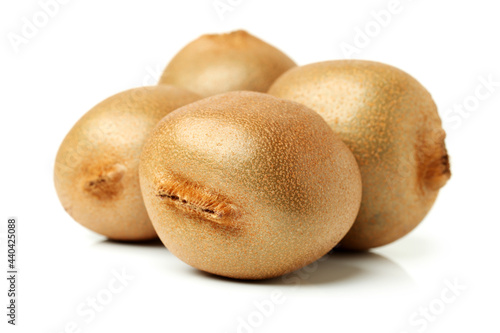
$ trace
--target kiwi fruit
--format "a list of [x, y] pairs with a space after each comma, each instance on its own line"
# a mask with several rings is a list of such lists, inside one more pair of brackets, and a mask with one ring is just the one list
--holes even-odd
[[363, 182], [363, 197], [359, 214], [352, 228], [338, 246], [342, 249], [363, 250], [388, 244], [404, 236], [419, 224], [431, 208], [441, 188], [451, 176], [449, 160], [445, 144], [445, 135], [436, 106], [429, 92], [416, 80], [408, 74], [394, 67], [376, 62], [357, 60], [340, 60], [316, 63], [291, 69], [276, 80], [268, 92], [272, 95], [301, 103], [319, 113], [354, 153], [360, 168]]
[[146, 138], [158, 122], [171, 111], [201, 98], [195, 94], [178, 87], [164, 85], [138, 88], [125, 91], [108, 98], [90, 110], [77, 122], [64, 139], [58, 151], [55, 164], [54, 177], [56, 191], [65, 210], [80, 224], [111, 239], [126, 241], [136, 241], [157, 238], [156, 234], [145, 209], [140, 190], [138, 173], [139, 157]]
[[160, 238], [172, 253], [191, 266], [216, 275], [240, 279], [262, 279], [280, 276], [309, 264], [327, 253], [347, 233], [357, 214], [361, 199], [361, 177], [354, 156], [318, 114], [302, 105], [260, 93], [247, 91], [226, 93], [204, 99], [178, 109], [161, 120], [144, 146], [139, 169], [141, 187], [147, 211]]
[[244, 31], [240, 30], [224, 34], [209, 34], [203, 35], [190, 43], [177, 53], [165, 69], [158, 84], [171, 84], [188, 89], [204, 97], [231, 91], [242, 90], [266, 92], [276, 78], [289, 69], [297, 65], [289, 57], [274, 47]]

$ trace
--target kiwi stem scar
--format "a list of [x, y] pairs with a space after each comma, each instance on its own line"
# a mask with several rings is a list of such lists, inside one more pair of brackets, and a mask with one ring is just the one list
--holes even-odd
[[105, 199], [110, 199], [117, 195], [123, 188], [123, 186], [120, 182], [124, 175], [126, 171], [126, 167], [121, 164], [114, 164], [105, 171], [101, 172], [98, 176], [89, 180], [84, 183], [84, 190], [88, 193], [102, 200]]
[[187, 180], [180, 179], [176, 177], [178, 179], [170, 179], [162, 183], [157, 192], [156, 196], [162, 199], [166, 199], [168, 203], [172, 205], [186, 213], [223, 225], [232, 226], [240, 214], [235, 205], [231, 203], [227, 197], [214, 190]]

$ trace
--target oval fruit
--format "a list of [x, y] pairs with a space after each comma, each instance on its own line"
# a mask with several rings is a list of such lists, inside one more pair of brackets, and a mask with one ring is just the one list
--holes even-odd
[[204, 97], [235, 90], [245, 90], [261, 92], [266, 92], [276, 78], [289, 69], [297, 65], [291, 59], [279, 50], [244, 31], [240, 30], [225, 34], [203, 35], [186, 46], [173, 58], [164, 71], [158, 84], [171, 84], [188, 89]]
[[242, 279], [263, 279], [279, 276], [303, 267], [324, 255], [342, 238], [351, 226], [358, 211], [361, 198], [361, 181], [358, 167], [352, 154], [318, 114], [300, 104], [253, 92], [232, 92], [207, 98], [183, 107], [168, 115], [158, 124], [145, 146], [141, 157], [140, 172], [141, 187], [148, 212], [161, 240], [172, 253], [188, 264], [201, 270], [223, 276]]
[[376, 62], [353, 60], [342, 60], [317, 63], [292, 69], [277, 79], [268, 92], [272, 95], [301, 103], [318, 112], [354, 153], [361, 171], [363, 183], [363, 197], [359, 214], [352, 228], [340, 244], [341, 248], [363, 250], [387, 244], [405, 235], [418, 225], [430, 210], [441, 188], [450, 177], [449, 159], [445, 145], [445, 135], [436, 106], [427, 90], [410, 75], [394, 67]]
[[179, 107], [199, 99], [195, 94], [180, 88], [165, 85], [132, 89], [113, 96], [100, 103], [88, 112], [77, 122], [64, 139], [57, 154], [54, 175], [56, 191], [65, 210], [80, 224], [111, 239], [133, 241], [155, 238], [156, 234], [147, 214], [140, 192], [138, 173], [139, 158], [142, 147], [148, 135], [161, 118]]

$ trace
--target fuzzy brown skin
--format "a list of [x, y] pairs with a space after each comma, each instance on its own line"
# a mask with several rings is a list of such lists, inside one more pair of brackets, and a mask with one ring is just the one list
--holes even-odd
[[321, 117], [311, 110], [299, 104], [256, 92], [233, 92], [207, 98], [176, 110], [161, 121], [146, 144], [141, 157], [140, 172], [141, 187], [148, 212], [161, 240], [173, 254], [194, 267], [215, 274], [238, 279], [263, 279], [279, 276], [303, 267], [324, 255], [344, 236], [351, 226], [358, 211], [361, 198], [361, 179], [355, 158], [346, 146], [332, 131]]
[[204, 97], [235, 90], [245, 90], [261, 92], [266, 92], [276, 78], [289, 69], [297, 65], [291, 59], [279, 50], [244, 31], [239, 30], [230, 33], [217, 35], [203, 35], [186, 46], [173, 58], [164, 71], [158, 84], [171, 84], [188, 89]]
[[195, 94], [180, 88], [165, 85], [132, 89], [113, 96], [100, 103], [88, 112], [78, 121], [67, 135], [61, 145], [56, 158], [54, 177], [56, 190], [63, 207], [77, 222], [94, 231], [115, 240], [134, 241], [156, 238], [156, 234], [145, 209], [140, 190], [138, 174], [138, 168], [140, 153], [147, 137], [156, 124], [166, 115], [177, 108], [201, 98]]
[[450, 165], [444, 141], [445, 135], [436, 106], [427, 90], [413, 78], [399, 69], [380, 63], [357, 60], [343, 60], [317, 63], [292, 69], [276, 80], [268, 92], [272, 95], [301, 103], [318, 112], [354, 153], [360, 167], [363, 183], [363, 197], [360, 212], [353, 227], [342, 241], [340, 247], [348, 249], [364, 250], [390, 243], [405, 235], [419, 224], [433, 205], [440, 189], [450, 177]]

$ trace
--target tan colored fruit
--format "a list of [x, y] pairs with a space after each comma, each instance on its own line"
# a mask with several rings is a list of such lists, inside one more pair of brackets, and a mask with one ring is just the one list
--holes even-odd
[[193, 267], [215, 274], [238, 279], [262, 279], [274, 277], [293, 271], [314, 261], [328, 252], [345, 234], [351, 226], [358, 211], [361, 198], [361, 179], [355, 159], [347, 147], [332, 131], [319, 115], [300, 104], [253, 92], [232, 92], [204, 99], [181, 108], [164, 118], [155, 129], [145, 146], [141, 157], [140, 172], [141, 187], [148, 212], [160, 238], [172, 253]]
[[291, 59], [279, 50], [244, 31], [240, 30], [225, 34], [203, 35], [186, 46], [173, 58], [164, 71], [159, 84], [171, 84], [188, 89], [204, 97], [235, 90], [245, 90], [261, 92], [266, 92], [276, 78], [289, 69], [297, 65]]
[[132, 89], [113, 96], [105, 100], [86, 113], [74, 126], [64, 139], [57, 153], [54, 176], [56, 190], [63, 207], [75, 220], [84, 226], [111, 239], [133, 241], [155, 238], [156, 234], [147, 215], [140, 192], [138, 173], [139, 158], [142, 147], [148, 135], [161, 118], [177, 108], [201, 98], [195, 94], [180, 88], [165, 85]]
[[292, 69], [276, 80], [268, 92], [272, 95], [301, 103], [318, 112], [354, 153], [360, 167], [363, 183], [363, 197], [359, 215], [353, 227], [339, 246], [344, 248], [362, 250], [387, 244], [400, 238], [416, 227], [432, 207], [440, 189], [450, 177], [449, 161], [445, 143], [445, 135], [435, 104], [426, 89], [408, 74], [396, 68], [380, 63], [356, 60], [342, 60], [317, 63]]

